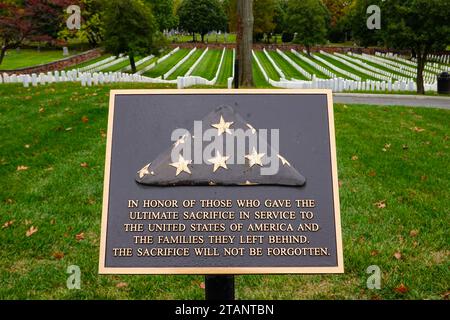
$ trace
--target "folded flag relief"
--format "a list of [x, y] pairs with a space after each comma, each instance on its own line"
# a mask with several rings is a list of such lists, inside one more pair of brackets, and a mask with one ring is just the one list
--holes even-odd
[[[303, 186], [306, 180], [277, 149], [272, 147], [262, 135], [229, 106], [220, 106], [210, 113], [200, 122], [195, 121], [202, 127], [202, 132], [208, 129], [211, 135], [207, 140], [214, 141], [205, 147], [203, 141], [207, 135], [199, 136], [192, 134], [193, 130], [187, 131], [164, 152], [147, 164], [137, 172], [136, 181], [141, 184], [157, 186], [184, 186], [188, 185], [233, 186], [273, 185], [290, 186]], [[195, 154], [205, 154], [202, 161], [195, 161]], [[245, 137], [244, 143], [234, 143], [239, 137]], [[271, 167], [277, 170], [262, 170]], [[275, 165], [271, 161], [278, 161]], [[256, 141], [260, 143], [251, 143]]]

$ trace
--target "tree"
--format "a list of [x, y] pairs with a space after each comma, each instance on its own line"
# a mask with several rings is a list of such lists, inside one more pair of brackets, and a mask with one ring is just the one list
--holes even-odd
[[288, 30], [295, 35], [293, 42], [303, 44], [306, 48], [309, 55], [310, 53], [310, 48], [315, 45], [325, 43], [327, 34], [327, 28], [329, 17], [329, 12], [323, 4], [321, 0], [289, 0], [288, 7], [287, 20], [286, 22]]
[[276, 0], [254, 0], [253, 13], [254, 19], [253, 30], [255, 41], [261, 40], [265, 33], [268, 41], [270, 38], [270, 33], [274, 31], [275, 27], [274, 19], [276, 11]]
[[200, 33], [202, 42], [204, 42], [204, 37], [208, 32], [213, 31], [225, 30], [226, 26], [226, 17], [221, 3], [217, 0], [184, 0], [181, 4], [178, 10], [179, 24], [180, 28], [193, 34], [193, 40], [195, 43], [195, 33]]
[[68, 3], [74, 1], [66, 0], [26, 0], [22, 1], [10, 1], [0, 3], [0, 39], [1, 43], [0, 60], [1, 65], [7, 50], [19, 47], [23, 42], [28, 41], [50, 42], [55, 41], [64, 19], [63, 9]]
[[227, 19], [228, 31], [230, 32], [234, 32], [236, 31], [237, 21], [237, 0], [223, 0], [222, 5], [223, 5], [223, 9], [226, 15]]
[[174, 14], [174, 0], [146, 0], [145, 2], [149, 4], [151, 7], [152, 12], [155, 18], [158, 25], [160, 31], [167, 30], [171, 29], [175, 27], [177, 23], [176, 18]]
[[31, 33], [33, 27], [29, 18], [30, 12], [26, 9], [13, 4], [0, 3], [0, 37], [1, 41], [0, 64], [1, 64], [6, 54], [6, 51], [10, 49], [17, 48]]
[[253, 0], [238, 0], [237, 3], [237, 57], [237, 61], [239, 68], [239, 72], [236, 76], [238, 77], [239, 85], [245, 87], [253, 87], [252, 55], [252, 46], [253, 42], [252, 38], [253, 32]]
[[390, 47], [398, 49], [407, 49], [416, 54], [417, 62], [417, 93], [421, 94], [425, 94], [423, 73], [427, 60], [428, 55], [444, 50], [448, 43], [450, 43], [450, 0], [388, 0], [383, 3], [382, 17], [386, 20], [386, 27], [383, 32], [384, 39]]
[[105, 46], [108, 51], [116, 55], [122, 54], [128, 54], [132, 72], [136, 73], [135, 56], [139, 54], [147, 54], [156, 52], [158, 48], [159, 34], [157, 30], [156, 22], [149, 8], [143, 4], [142, 0], [109, 0], [106, 6], [104, 14], [105, 36]]
[[324, 4], [327, 8], [330, 13], [330, 24], [329, 37], [330, 41], [336, 42], [347, 41], [348, 39], [348, 34], [352, 31], [348, 24], [348, 14], [351, 7], [355, 0], [322, 0]]
[[367, 8], [372, 5], [376, 5], [381, 7], [384, 0], [355, 0], [352, 4], [349, 10], [348, 16], [348, 20], [351, 27], [353, 38], [358, 45], [365, 47], [379, 45], [383, 43], [383, 32], [381, 31], [385, 29], [385, 19], [381, 19], [382, 24], [382, 28], [380, 30], [376, 29], [368, 29], [367, 24], [367, 20], [370, 16], [367, 12]]

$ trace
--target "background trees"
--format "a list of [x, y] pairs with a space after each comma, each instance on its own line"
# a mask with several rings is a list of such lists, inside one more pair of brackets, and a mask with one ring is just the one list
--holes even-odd
[[132, 71], [136, 73], [135, 56], [139, 54], [143, 55], [155, 52], [159, 46], [159, 34], [157, 31], [157, 23], [148, 6], [145, 6], [143, 2], [139, 0], [109, 0], [104, 13], [105, 36], [105, 45], [106, 49], [116, 55], [123, 54], [128, 54]]
[[226, 26], [226, 17], [221, 3], [217, 0], [184, 0], [180, 5], [178, 10], [179, 26], [182, 30], [189, 32], [193, 34], [193, 41], [196, 41], [195, 33], [199, 33], [201, 36], [201, 41], [204, 42], [204, 37], [208, 32], [212, 31], [225, 30]]
[[448, 43], [450, 43], [450, 0], [389, 0], [383, 4], [383, 16], [386, 20], [386, 26], [381, 32], [388, 46], [393, 48], [410, 50], [416, 57], [418, 66], [417, 71], [417, 93], [424, 94], [423, 72], [426, 64], [428, 55], [444, 50]]
[[329, 17], [329, 13], [327, 9], [320, 0], [289, 0], [288, 5], [286, 23], [286, 27], [289, 32], [295, 34], [293, 42], [303, 44], [306, 48], [309, 55], [311, 46], [312, 46], [326, 42], [327, 32], [328, 32], [327, 28]]

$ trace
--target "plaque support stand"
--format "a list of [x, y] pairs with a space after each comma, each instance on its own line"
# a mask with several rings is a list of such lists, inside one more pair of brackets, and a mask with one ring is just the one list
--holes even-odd
[[209, 276], [205, 276], [205, 300], [235, 300], [235, 286], [234, 275], [211, 275]]
[[[206, 275], [205, 278], [205, 300], [235, 300], [235, 282], [234, 275]], [[235, 58], [234, 83], [234, 88], [239, 88], [239, 59]]]

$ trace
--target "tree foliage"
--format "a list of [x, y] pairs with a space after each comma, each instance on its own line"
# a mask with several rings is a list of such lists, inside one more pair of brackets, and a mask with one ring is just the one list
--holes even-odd
[[121, 54], [128, 54], [133, 73], [137, 71], [134, 60], [136, 55], [143, 55], [156, 52], [160, 44], [160, 34], [157, 30], [157, 25], [149, 7], [144, 5], [141, 0], [109, 0], [106, 6], [104, 14], [105, 28], [105, 46], [108, 51], [116, 55]]
[[417, 81], [417, 87], [418, 93], [424, 94], [423, 75], [424, 67], [427, 61], [427, 56], [445, 49], [450, 42], [450, 0], [388, 0], [383, 3], [382, 17], [386, 20], [385, 27], [380, 30], [388, 46], [392, 48], [401, 49], [407, 49], [416, 55], [418, 64]]
[[294, 42], [304, 45], [309, 53], [311, 46], [324, 43], [326, 42], [327, 31], [327, 27], [329, 19], [329, 13], [327, 9], [323, 4], [321, 0], [290, 0], [288, 4], [288, 9], [286, 22], [287, 30], [291, 33], [295, 34]]
[[195, 33], [200, 33], [202, 42], [204, 41], [204, 35], [211, 31], [226, 30], [226, 16], [224, 12], [222, 4], [217, 0], [184, 0], [181, 4], [178, 10], [179, 24], [180, 28], [193, 34], [193, 41], [195, 41]]
[[145, 0], [145, 2], [151, 6], [152, 13], [155, 18], [158, 25], [160, 31], [167, 30], [171, 29], [176, 27], [177, 23], [177, 19], [174, 13], [174, 0]]

